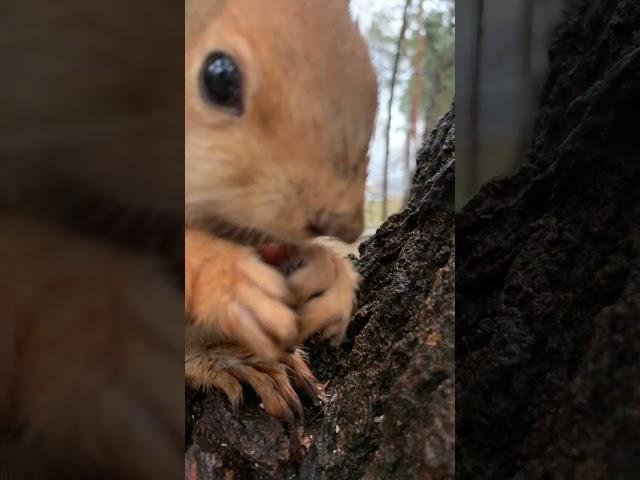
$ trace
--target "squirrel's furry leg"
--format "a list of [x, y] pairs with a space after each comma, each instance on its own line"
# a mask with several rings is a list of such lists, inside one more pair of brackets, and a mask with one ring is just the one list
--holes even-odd
[[286, 355], [281, 362], [265, 362], [246, 349], [236, 345], [216, 345], [212, 346], [188, 348], [185, 357], [185, 373], [187, 380], [193, 387], [205, 390], [216, 389], [223, 391], [237, 412], [243, 398], [242, 384], [250, 385], [256, 392], [262, 401], [266, 411], [275, 417], [293, 422], [296, 414], [302, 417], [302, 407], [300, 399], [294, 389], [294, 385], [316, 401], [323, 397], [323, 388], [314, 376], [300, 350]]

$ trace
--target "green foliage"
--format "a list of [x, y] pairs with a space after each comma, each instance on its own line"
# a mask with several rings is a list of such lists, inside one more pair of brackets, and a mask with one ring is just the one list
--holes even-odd
[[455, 64], [454, 60], [455, 54], [455, 27], [451, 14], [431, 11], [425, 19], [426, 49], [422, 73], [424, 80], [424, 86], [422, 111], [426, 113], [427, 127], [432, 128], [440, 116], [447, 112], [454, 96], [455, 80]]

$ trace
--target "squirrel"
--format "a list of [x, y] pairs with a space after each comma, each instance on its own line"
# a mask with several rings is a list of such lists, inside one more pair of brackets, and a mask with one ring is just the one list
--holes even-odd
[[363, 229], [363, 206], [369, 147], [377, 109], [377, 81], [366, 43], [350, 14], [348, 0], [234, 0], [230, 1], [190, 0], [186, 1], [185, 67], [185, 376], [189, 386], [224, 391], [236, 412], [242, 400], [244, 384], [252, 386], [270, 415], [291, 421], [302, 410], [296, 388], [317, 399], [322, 395], [322, 387], [313, 374], [299, 345], [316, 332], [340, 345], [354, 310], [359, 279], [352, 262], [325, 246], [319, 238], [333, 236], [349, 244], [357, 240]]
[[183, 267], [184, 258], [183, 161], [183, 5], [174, 1], [152, 0], [90, 3], [71, 0], [9, 0], [2, 5], [3, 27], [0, 31], [0, 54], [4, 68], [0, 99], [3, 109], [0, 132], [0, 305], [0, 476], [4, 478], [75, 478], [178, 479], [184, 470]]

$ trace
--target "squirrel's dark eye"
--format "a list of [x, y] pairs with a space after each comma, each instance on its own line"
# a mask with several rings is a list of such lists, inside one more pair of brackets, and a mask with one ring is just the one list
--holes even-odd
[[210, 102], [217, 106], [230, 110], [239, 115], [243, 113], [243, 83], [242, 74], [239, 67], [233, 58], [227, 54], [222, 52], [214, 52], [205, 59], [202, 77], [204, 94]]

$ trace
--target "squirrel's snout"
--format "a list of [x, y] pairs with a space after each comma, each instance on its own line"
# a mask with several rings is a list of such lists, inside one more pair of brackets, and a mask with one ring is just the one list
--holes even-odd
[[363, 210], [360, 208], [353, 213], [337, 213], [319, 214], [307, 223], [306, 230], [309, 235], [314, 237], [321, 236], [330, 236], [338, 238], [347, 243], [353, 243], [359, 238], [363, 230], [364, 225]]

